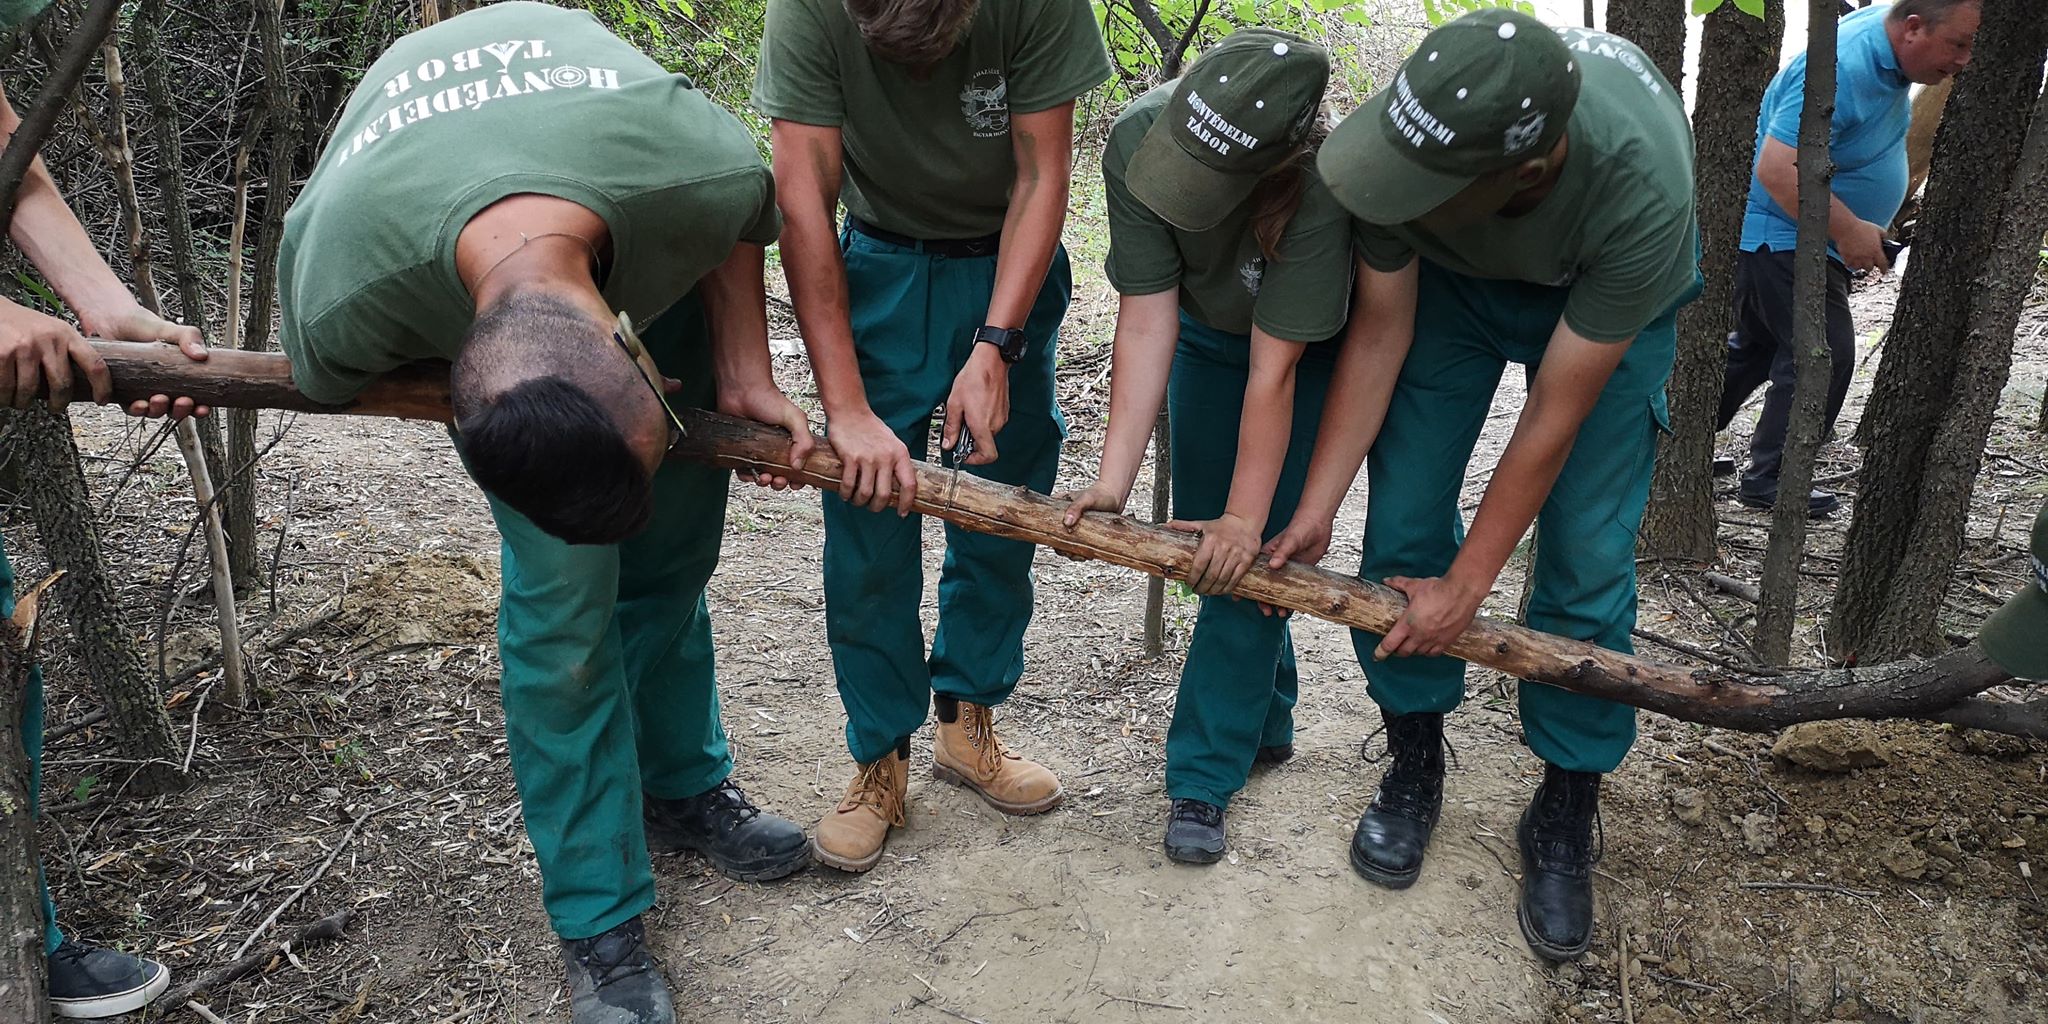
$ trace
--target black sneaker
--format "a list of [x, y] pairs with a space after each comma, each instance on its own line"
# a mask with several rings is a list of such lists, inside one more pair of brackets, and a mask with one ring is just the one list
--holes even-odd
[[1164, 844], [1168, 857], [1183, 864], [1211, 864], [1221, 859], [1226, 849], [1223, 808], [1195, 799], [1177, 798], [1171, 801]]
[[[1810, 492], [1808, 512], [1809, 519], [1825, 519], [1840, 510], [1841, 503], [1838, 497], [1831, 492], [1815, 489]], [[1739, 502], [1746, 507], [1768, 511], [1774, 507], [1776, 500], [1775, 493], [1768, 495], [1756, 495], [1745, 492], [1738, 495]]]
[[111, 1017], [138, 1010], [160, 996], [169, 987], [170, 971], [161, 963], [112, 950], [66, 939], [48, 956], [48, 992], [51, 1011], [57, 1017], [91, 1019]]
[[1545, 778], [1520, 820], [1517, 834], [1524, 874], [1518, 917], [1523, 935], [1535, 953], [1555, 962], [1575, 959], [1586, 953], [1591, 941], [1594, 903], [1593, 868], [1599, 857], [1594, 838], [1598, 820], [1599, 773], [1567, 771], [1547, 764]]
[[1412, 885], [1419, 876], [1427, 847], [1440, 814], [1445, 770], [1443, 716], [1440, 712], [1387, 716], [1384, 727], [1393, 764], [1383, 778], [1373, 800], [1359, 820], [1350, 849], [1350, 861], [1356, 873], [1387, 888], [1402, 889]]
[[663, 974], [645, 948], [643, 921], [637, 916], [595, 937], [560, 942], [571, 994], [571, 1024], [675, 1024], [676, 1019], [668, 986]]
[[679, 800], [643, 796], [644, 824], [649, 847], [658, 852], [694, 851], [702, 855], [723, 874], [737, 881], [752, 882], [781, 878], [803, 867], [810, 859], [810, 845], [800, 825], [759, 810], [729, 778], [705, 793]]
[[1290, 743], [1259, 747], [1255, 755], [1254, 764], [1277, 765], [1291, 760], [1295, 752], [1294, 746]]

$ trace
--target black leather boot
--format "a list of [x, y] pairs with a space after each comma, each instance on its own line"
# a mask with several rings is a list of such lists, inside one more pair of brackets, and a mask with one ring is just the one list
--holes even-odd
[[1388, 888], [1401, 889], [1412, 885], [1421, 871], [1424, 855], [1440, 813], [1445, 772], [1443, 713], [1417, 713], [1389, 716], [1384, 723], [1392, 765], [1383, 778], [1374, 799], [1359, 820], [1350, 849], [1350, 863], [1362, 877]]
[[753, 882], [783, 878], [811, 862], [810, 844], [801, 827], [787, 820], [761, 811], [729, 778], [704, 793], [675, 801], [643, 795], [644, 827], [649, 848], [656, 852], [696, 851], [723, 874], [737, 881]]
[[1523, 935], [1535, 953], [1559, 963], [1581, 957], [1590, 946], [1594, 908], [1593, 867], [1598, 858], [1594, 838], [1597, 822], [1600, 773], [1571, 772], [1547, 764], [1545, 778], [1522, 817], [1517, 832], [1524, 874], [1518, 917]]
[[1221, 859], [1226, 849], [1225, 813], [1223, 808], [1196, 799], [1176, 798], [1171, 800], [1164, 845], [1167, 855], [1177, 862], [1192, 864], [1211, 864]]

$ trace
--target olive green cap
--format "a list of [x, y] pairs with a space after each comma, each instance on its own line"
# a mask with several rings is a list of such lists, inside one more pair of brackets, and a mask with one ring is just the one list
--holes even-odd
[[2048, 679], [2048, 505], [2044, 505], [2033, 525], [2031, 537], [2031, 565], [2035, 579], [1985, 621], [1978, 637], [1978, 644], [1992, 660], [2018, 678], [2033, 680]]
[[1563, 134], [1577, 98], [1582, 74], [1574, 57], [1555, 31], [1535, 18], [1507, 8], [1487, 8], [1461, 17], [1432, 30], [1400, 67], [1394, 79], [1337, 127], [1318, 155], [1320, 175], [1346, 209], [1367, 223], [1390, 225], [1414, 221], [1451, 198], [1477, 178], [1547, 152]]
[[1232, 34], [1199, 57], [1178, 81], [1167, 104], [1130, 159], [1126, 175], [1133, 196], [1171, 225], [1195, 233], [1213, 228], [1245, 201], [1261, 177], [1281, 164], [1310, 133], [1329, 78], [1329, 55], [1321, 46], [1295, 35], [1267, 29], [1244, 29]]

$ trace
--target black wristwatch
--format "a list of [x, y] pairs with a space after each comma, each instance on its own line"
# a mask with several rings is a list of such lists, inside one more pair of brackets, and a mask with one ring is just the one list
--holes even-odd
[[974, 338], [976, 343], [987, 343], [995, 346], [1004, 362], [1014, 364], [1021, 361], [1026, 351], [1025, 332], [1020, 329], [1008, 329], [991, 326], [982, 326], [975, 331]]

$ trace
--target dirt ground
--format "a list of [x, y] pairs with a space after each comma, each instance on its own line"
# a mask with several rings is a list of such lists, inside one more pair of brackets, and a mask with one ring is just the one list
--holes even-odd
[[[813, 869], [774, 884], [732, 884], [691, 856], [658, 859], [660, 901], [649, 928], [693, 1022], [1101, 1022], [2042, 1020], [2048, 965], [2048, 915], [2027, 860], [2048, 844], [2048, 753], [1913, 723], [1830, 728], [1785, 752], [1850, 770], [1820, 771], [1771, 755], [1772, 740], [1644, 716], [1642, 743], [1606, 789], [1599, 939], [1585, 963], [1554, 970], [1528, 953], [1515, 928], [1514, 820], [1541, 773], [1519, 739], [1510, 681], [1477, 669], [1450, 729], [1459, 756], [1428, 870], [1414, 889], [1388, 894], [1354, 876], [1344, 848], [1381, 769], [1361, 760], [1361, 741], [1379, 725], [1344, 630], [1297, 619], [1304, 684], [1295, 761], [1257, 773], [1230, 811], [1231, 856], [1205, 869], [1163, 858], [1162, 744], [1193, 604], [1172, 597], [1166, 658], [1141, 656], [1142, 578], [1041, 553], [1025, 680], [998, 720], [1009, 743], [1057, 769], [1071, 796], [1054, 814], [1011, 820], [928, 777], [929, 732], [917, 741], [910, 822], [867, 876]], [[265, 420], [283, 439], [260, 464], [264, 540], [276, 547], [273, 587], [246, 597], [261, 709], [224, 712], [210, 664], [216, 642], [194, 564], [171, 567], [194, 510], [181, 470], [153, 428], [94, 411], [77, 418], [107, 541], [140, 642], [153, 660], [166, 599], [172, 712], [200, 783], [174, 798], [129, 799], [112, 739], [83, 719], [96, 707], [59, 635], [50, 653], [49, 864], [68, 927], [160, 957], [186, 979], [339, 909], [358, 912], [344, 940], [311, 944], [203, 1000], [225, 1021], [413, 1022], [566, 1021], [559, 968], [503, 747], [493, 636], [497, 545], [484, 506], [437, 427], [365, 420]], [[823, 631], [818, 498], [735, 489], [722, 568], [711, 584], [725, 712], [742, 784], [766, 807], [809, 825], [834, 804], [849, 772]], [[1981, 485], [1950, 613], [1960, 634], [2020, 584], [2025, 522], [2048, 489], [2048, 448], [2030, 431], [2048, 368], [2048, 312], [2036, 306], [2021, 328], [2021, 355]], [[1643, 631], [1743, 662], [1749, 605], [1714, 590], [1695, 567], [1643, 565]], [[1062, 398], [1076, 428], [1061, 480], [1086, 482], [1105, 415], [1109, 300], [1092, 274], [1068, 324]], [[1723, 573], [1754, 580], [1766, 518], [1723, 500]], [[1846, 514], [1815, 532], [1806, 608], [1824, 613]], [[1476, 482], [1503, 447], [1520, 394], [1511, 374], [1473, 464]], [[1356, 566], [1362, 494], [1353, 494], [1329, 566]], [[1883, 284], [1857, 297], [1867, 351], [1894, 293]], [[25, 577], [40, 566], [32, 529], [17, 515], [6, 526]], [[800, 357], [778, 360], [784, 383], [813, 403]], [[1490, 610], [1511, 613], [1521, 570], [1511, 565]], [[1854, 466], [1846, 425], [1821, 475]], [[928, 523], [927, 622], [941, 535]], [[1853, 422], [1876, 362], [1867, 360], [1847, 419]]]

